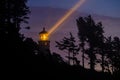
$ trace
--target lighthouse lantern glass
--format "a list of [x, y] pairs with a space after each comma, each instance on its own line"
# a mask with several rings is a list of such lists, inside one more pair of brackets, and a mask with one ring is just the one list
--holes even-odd
[[42, 33], [44, 34], [40, 34], [40, 40], [43, 41], [47, 41], [48, 39], [48, 34], [46, 33]]

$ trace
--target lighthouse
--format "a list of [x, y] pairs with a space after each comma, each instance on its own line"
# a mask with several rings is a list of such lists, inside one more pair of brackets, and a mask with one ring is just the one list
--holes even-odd
[[50, 43], [48, 33], [45, 29], [44, 27], [43, 29], [39, 34], [39, 41], [38, 41], [40, 49], [45, 52], [47, 51], [47, 52], [51, 50], [49, 50], [50, 46]]

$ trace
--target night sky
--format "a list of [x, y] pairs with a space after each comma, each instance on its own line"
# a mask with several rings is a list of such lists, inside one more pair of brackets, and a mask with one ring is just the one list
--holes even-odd
[[[86, 1], [78, 10], [78, 11], [73, 14], [68, 20], [63, 23], [60, 27], [50, 38], [50, 46], [51, 52], [63, 53], [64, 54], [60, 54], [63, 58], [65, 54], [65, 53], [62, 52], [55, 47], [56, 44], [55, 41], [59, 41], [65, 36], [69, 36], [69, 32], [72, 32], [75, 37], [77, 38], [77, 30], [76, 21], [74, 20], [80, 16], [87, 16], [86, 13], [92, 15], [95, 21], [102, 21], [104, 29], [106, 33], [104, 34], [111, 36], [116, 36], [120, 37], [120, 0], [86, 0]], [[47, 30], [51, 28], [56, 22], [57, 21], [65, 14], [65, 12], [75, 5], [79, 0], [28, 0], [28, 5], [30, 8], [31, 12], [29, 22], [29, 24], [28, 25], [32, 28], [28, 31], [23, 30], [22, 32], [28, 37], [32, 37], [34, 39], [32, 40], [38, 41], [38, 34], [42, 29], [43, 27], [47, 28]], [[82, 15], [81, 13], [82, 11]]]
[[[85, 0], [87, 1], [83, 4], [84, 5], [80, 7], [79, 10], [79, 11], [86, 12], [92, 14], [90, 13], [94, 14], [93, 13], [102, 15], [116, 17], [120, 17], [119, 13], [120, 15], [120, 0]], [[67, 8], [67, 9], [74, 5], [75, 3], [79, 1], [80, 0], [28, 0], [28, 5], [31, 6], [42, 6], [47, 7], [62, 8]]]

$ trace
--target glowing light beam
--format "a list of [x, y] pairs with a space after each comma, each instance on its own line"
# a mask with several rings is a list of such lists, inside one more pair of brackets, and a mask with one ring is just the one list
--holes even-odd
[[86, 0], [81, 0], [75, 4], [63, 17], [54, 24], [52, 28], [48, 31], [48, 35], [50, 36], [62, 23], [74, 13], [85, 1]]

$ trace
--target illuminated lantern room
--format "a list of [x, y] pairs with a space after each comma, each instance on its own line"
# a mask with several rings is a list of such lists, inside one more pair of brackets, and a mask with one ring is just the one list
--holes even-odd
[[43, 32], [42, 30], [39, 34], [39, 40], [42, 41], [48, 41], [48, 34], [45, 30], [45, 28], [43, 28]]
[[39, 34], [39, 42], [38, 40], [40, 48], [45, 49], [45, 50], [49, 49], [50, 45], [50, 41], [49, 40], [47, 31], [46, 31], [44, 27], [43, 29]]

